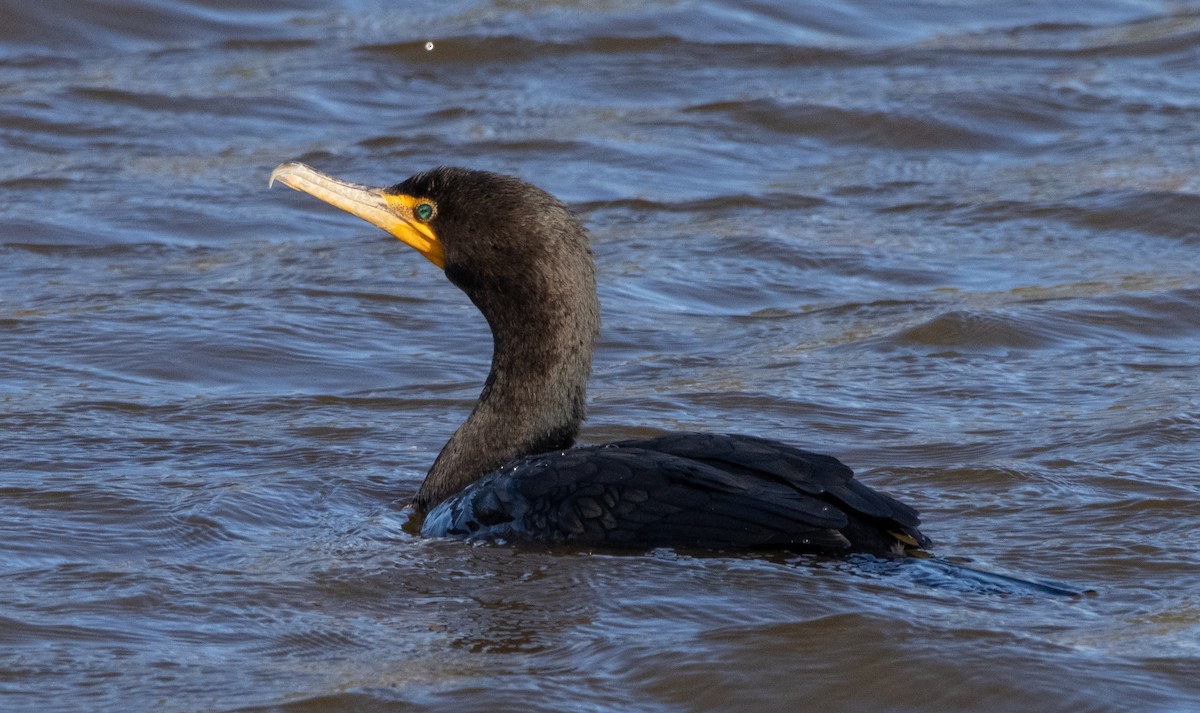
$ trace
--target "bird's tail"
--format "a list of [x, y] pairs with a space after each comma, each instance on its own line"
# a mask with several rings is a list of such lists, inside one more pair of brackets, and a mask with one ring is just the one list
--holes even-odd
[[1096, 594], [1094, 590], [1081, 588], [1053, 580], [1029, 578], [982, 569], [942, 558], [913, 553], [917, 556], [904, 559], [904, 564], [917, 581], [936, 588], [961, 588], [988, 593], [1019, 595], [1040, 595], [1075, 598]]

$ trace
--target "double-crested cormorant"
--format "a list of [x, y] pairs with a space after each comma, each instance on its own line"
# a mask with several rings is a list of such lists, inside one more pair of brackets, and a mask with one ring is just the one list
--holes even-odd
[[344, 182], [292, 161], [276, 167], [270, 178], [356, 215], [391, 233], [443, 269], [448, 279], [465, 292], [490, 324], [494, 342], [491, 369], [475, 408], [442, 449], [412, 502], [417, 513], [425, 515], [421, 533], [635, 547], [776, 548], [825, 553], [900, 554], [927, 546], [916, 510], [853, 479], [852, 471], [836, 459], [757, 437], [700, 433], [674, 433], [651, 439], [572, 447], [585, 411], [585, 390], [600, 322], [593, 260], [587, 233], [568, 208], [549, 194], [514, 177], [458, 168], [437, 168], [385, 189]]

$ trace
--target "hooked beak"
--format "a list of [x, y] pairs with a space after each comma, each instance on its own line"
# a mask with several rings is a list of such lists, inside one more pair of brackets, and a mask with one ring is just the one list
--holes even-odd
[[337, 179], [298, 162], [287, 162], [276, 167], [271, 174], [269, 188], [277, 181], [291, 188], [311, 195], [383, 229], [416, 250], [440, 268], [445, 267], [443, 246], [431, 225], [416, 218], [412, 209], [418, 202], [417, 198], [409, 195], [388, 193], [384, 189], [357, 184]]

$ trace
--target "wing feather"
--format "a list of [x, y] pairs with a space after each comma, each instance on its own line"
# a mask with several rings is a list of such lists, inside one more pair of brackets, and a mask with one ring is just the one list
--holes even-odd
[[[852, 471], [836, 459], [760, 438], [711, 434], [679, 433], [652, 439], [573, 449], [528, 457], [484, 478], [430, 512], [422, 529], [427, 534], [558, 541], [597, 545], [694, 546], [716, 548], [783, 547], [833, 552], [856, 548], [849, 536], [871, 541], [861, 549], [885, 550], [893, 542], [929, 542], [917, 529], [917, 511], [854, 480]], [[886, 533], [890, 530], [906, 536], [908, 540]], [[879, 526], [869, 526], [868, 520], [879, 520]]]

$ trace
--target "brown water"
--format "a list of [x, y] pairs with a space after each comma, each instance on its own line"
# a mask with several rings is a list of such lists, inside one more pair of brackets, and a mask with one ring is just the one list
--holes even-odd
[[[1200, 258], [1200, 4], [1193, 2], [913, 2], [602, 2], [466, 1], [421, 5], [370, 0], [291, 0], [257, 11], [232, 0], [0, 0], [0, 710], [1061, 711], [1200, 711]], [[1096, 590], [1077, 601], [984, 584], [925, 565], [771, 557], [550, 552], [412, 538], [402, 506], [477, 393], [490, 356], [484, 322], [431, 265], [385, 234], [298, 193], [265, 189], [270, 168], [293, 158], [359, 182], [390, 183], [441, 162], [519, 174], [570, 201], [594, 233], [605, 321], [584, 437], [593, 441], [684, 428], [763, 434], [841, 456], [866, 481], [919, 507], [940, 554], [989, 569]]]

